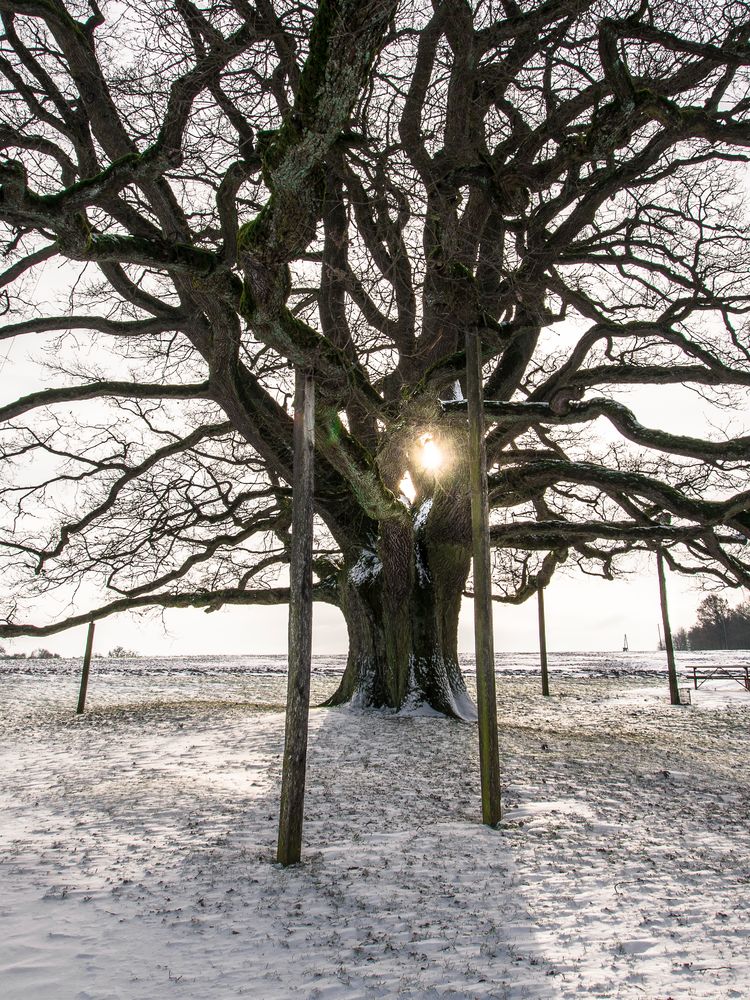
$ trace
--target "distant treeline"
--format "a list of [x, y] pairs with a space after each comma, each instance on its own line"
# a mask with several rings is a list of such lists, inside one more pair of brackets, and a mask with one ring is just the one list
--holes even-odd
[[[17, 653], [8, 653], [3, 646], [0, 646], [0, 659], [61, 659], [61, 654], [50, 651], [45, 648], [39, 648], [27, 654], [21, 652]], [[117, 646], [109, 651], [107, 655], [111, 658], [119, 658], [136, 657], [140, 655], [135, 651], [121, 646]], [[94, 658], [101, 658], [101, 654], [96, 654]]]
[[25, 658], [32, 659], [60, 659], [62, 655], [50, 651], [44, 648], [37, 649], [27, 654], [23, 653], [7, 653], [4, 647], [0, 646], [0, 659], [21, 659]]
[[716, 595], [708, 595], [698, 607], [696, 624], [688, 629], [681, 629], [674, 633], [673, 639], [675, 648], [679, 650], [735, 649], [750, 649], [750, 601], [746, 601], [733, 608], [725, 599]]

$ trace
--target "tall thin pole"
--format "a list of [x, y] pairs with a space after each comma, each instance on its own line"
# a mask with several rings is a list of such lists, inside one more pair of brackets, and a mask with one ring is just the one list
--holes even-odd
[[313, 532], [314, 432], [314, 381], [312, 375], [297, 368], [295, 375], [294, 423], [294, 449], [289, 623], [288, 640], [288, 679], [285, 736], [278, 838], [277, 859], [283, 866], [300, 862], [301, 850], [307, 749], [312, 633], [312, 564]]
[[659, 580], [661, 612], [664, 631], [664, 644], [667, 655], [670, 701], [672, 705], [679, 705], [680, 701], [672, 635], [669, 621], [664, 562], [661, 548], [657, 548], [656, 552], [658, 580]]
[[469, 331], [466, 336], [469, 451], [473, 552], [475, 646], [479, 732], [479, 746], [483, 823], [490, 825], [496, 825], [501, 817], [501, 799], [491, 595], [488, 495], [484, 427], [482, 372], [479, 334]]
[[84, 713], [87, 690], [95, 627], [95, 623], [92, 619], [89, 623], [86, 642], [79, 695], [76, 712], [78, 714]]
[[542, 693], [545, 696], [549, 696], [549, 686], [546, 635], [544, 600], [544, 587], [539, 583], [537, 587], [538, 605], [538, 617], [539, 639], [541, 671]]

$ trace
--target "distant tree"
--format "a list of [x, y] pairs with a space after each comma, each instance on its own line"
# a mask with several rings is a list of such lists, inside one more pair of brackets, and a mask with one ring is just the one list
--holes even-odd
[[681, 628], [673, 633], [673, 646], [675, 650], [684, 651], [690, 649], [689, 637], [686, 628]]
[[744, 602], [732, 609], [726, 599], [715, 594], [710, 594], [701, 603], [697, 612], [697, 622], [689, 631], [689, 641], [692, 649], [750, 649], [750, 603]]
[[38, 648], [28, 654], [28, 659], [61, 659], [60, 654], [52, 652], [45, 648]]
[[[4, 590], [0, 635], [46, 634], [129, 608], [285, 603], [291, 495], [291, 365], [316, 373], [316, 599], [338, 605], [350, 630], [348, 665], [334, 701], [396, 707], [421, 702], [453, 715], [466, 703], [457, 654], [457, 625], [471, 561], [463, 392], [466, 331], [482, 336], [486, 396], [496, 422], [487, 434], [498, 598], [524, 601], [564, 563], [610, 578], [625, 554], [661, 545], [671, 569], [707, 573], [727, 587], [750, 582], [750, 563], [739, 542], [750, 535], [749, 438], [734, 430], [710, 440], [643, 424], [627, 402], [632, 388], [686, 386], [730, 410], [750, 385], [750, 241], [744, 204], [750, 131], [750, 5], [742, 0], [323, 0], [158, 0], [108, 5], [72, 0], [1, 0], [0, 224], [5, 228], [1, 341], [45, 344], [43, 387], [0, 405], [0, 573]], [[102, 603], [46, 623], [33, 616], [46, 594], [76, 592], [83, 583]]]
[[733, 609], [727, 622], [728, 648], [737, 649], [750, 649], [750, 601], [744, 601]]
[[727, 599], [716, 594], [709, 594], [701, 603], [698, 608], [697, 613], [698, 623], [702, 625], [711, 626], [715, 626], [723, 624], [726, 620], [730, 612], [730, 606]]
[[116, 646], [109, 651], [108, 656], [111, 658], [129, 658], [138, 656], [138, 653], [134, 650], [126, 648], [122, 646]]

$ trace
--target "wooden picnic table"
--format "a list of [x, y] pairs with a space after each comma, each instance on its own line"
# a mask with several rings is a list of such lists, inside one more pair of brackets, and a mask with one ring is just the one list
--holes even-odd
[[694, 687], [696, 691], [701, 685], [710, 680], [720, 680], [725, 678], [734, 680], [750, 693], [750, 667], [746, 664], [725, 665], [721, 664], [695, 664], [688, 668], [685, 676], [693, 679]]

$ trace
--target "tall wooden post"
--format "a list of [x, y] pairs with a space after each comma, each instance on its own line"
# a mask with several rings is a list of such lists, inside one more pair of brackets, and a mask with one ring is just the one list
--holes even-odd
[[277, 859], [283, 866], [300, 862], [303, 823], [310, 686], [312, 631], [312, 573], [314, 454], [314, 382], [312, 374], [298, 368], [295, 373], [293, 486], [288, 647], [288, 676], [286, 722], [277, 853]]
[[88, 629], [84, 657], [79, 695], [76, 712], [78, 714], [84, 713], [92, 652], [95, 627], [95, 623], [92, 619], [89, 624]]
[[544, 587], [540, 584], [537, 585], [538, 607], [538, 617], [539, 639], [541, 671], [542, 691], [543, 696], [549, 696], [549, 686], [546, 635], [544, 600]]
[[669, 621], [667, 599], [665, 572], [663, 556], [661, 548], [657, 548], [656, 552], [658, 580], [659, 580], [661, 612], [664, 631], [664, 644], [667, 655], [670, 701], [672, 705], [679, 705], [680, 701], [672, 635]]
[[491, 583], [487, 478], [484, 431], [483, 394], [480, 338], [477, 333], [470, 331], [466, 336], [469, 445], [473, 555], [475, 642], [481, 785], [483, 823], [490, 825], [496, 825], [501, 817], [501, 799], [491, 595]]

